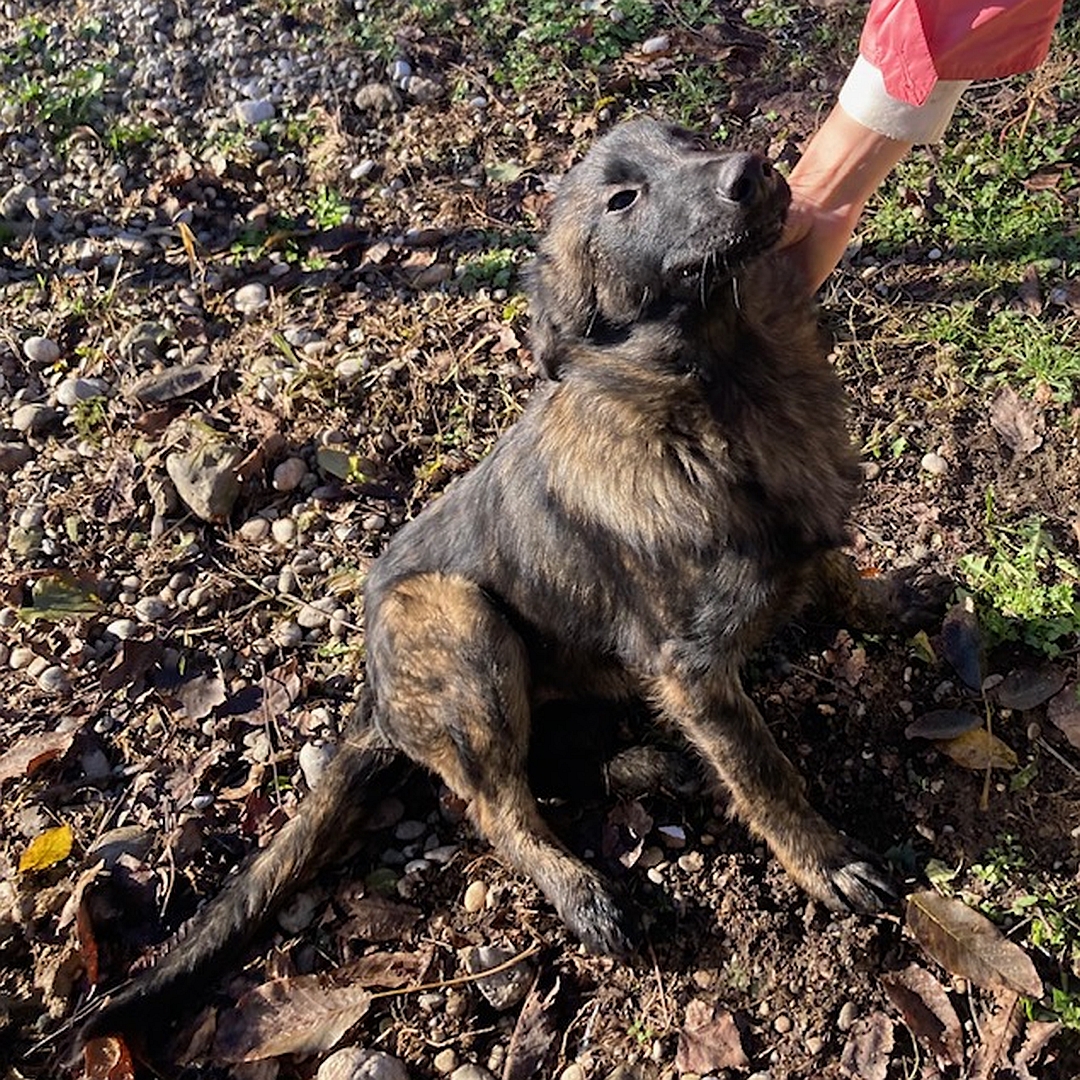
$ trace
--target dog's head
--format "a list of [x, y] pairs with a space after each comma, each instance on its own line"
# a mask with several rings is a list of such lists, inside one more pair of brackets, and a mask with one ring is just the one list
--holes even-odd
[[632, 324], [670, 311], [672, 303], [704, 305], [717, 284], [732, 277], [743, 264], [778, 241], [790, 196], [786, 183], [765, 158], [751, 153], [718, 150], [690, 131], [649, 118], [640, 118], [621, 125], [604, 135], [560, 183], [550, 224], [530, 272], [531, 342], [537, 362], [551, 377], [557, 374], [564, 345], [585, 339], [601, 341], [622, 336]]

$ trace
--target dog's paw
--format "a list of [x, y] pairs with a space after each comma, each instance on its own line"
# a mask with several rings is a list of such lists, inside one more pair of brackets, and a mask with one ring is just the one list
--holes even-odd
[[892, 606], [899, 628], [906, 633], [937, 626], [942, 617], [956, 584], [948, 578], [935, 572], [911, 568], [897, 572], [889, 576], [892, 598]]
[[575, 892], [573, 900], [560, 908], [560, 915], [570, 931], [593, 953], [626, 959], [635, 951], [639, 936], [636, 920], [628, 909], [610, 890], [594, 881], [585, 881]]
[[804, 890], [831, 910], [843, 913], [870, 914], [883, 911], [895, 906], [899, 897], [898, 888], [883, 860], [863, 845], [834, 831], [822, 822], [821, 827], [810, 834], [805, 834], [785, 852], [776, 851], [789, 873]]

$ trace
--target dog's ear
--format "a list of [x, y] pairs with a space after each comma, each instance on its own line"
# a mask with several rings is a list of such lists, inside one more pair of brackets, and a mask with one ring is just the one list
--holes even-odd
[[590, 229], [588, 223], [575, 214], [562, 212], [557, 205], [551, 227], [542, 240], [538, 254], [528, 269], [526, 278], [530, 315], [529, 343], [538, 369], [549, 378], [558, 379], [565, 366], [570, 346], [587, 336], [596, 314], [596, 295], [595, 270], [589, 250]]

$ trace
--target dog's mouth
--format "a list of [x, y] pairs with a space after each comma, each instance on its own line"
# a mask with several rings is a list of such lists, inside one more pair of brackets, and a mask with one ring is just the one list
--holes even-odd
[[786, 205], [783, 210], [763, 221], [757, 221], [739, 233], [726, 236], [705, 253], [671, 266], [671, 279], [677, 286], [690, 287], [695, 291], [708, 290], [734, 277], [746, 264], [774, 247], [783, 233]]

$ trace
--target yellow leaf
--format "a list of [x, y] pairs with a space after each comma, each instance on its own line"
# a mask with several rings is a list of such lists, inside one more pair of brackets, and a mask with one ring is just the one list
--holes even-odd
[[176, 226], [193, 275], [197, 267], [196, 242], [194, 234], [189, 226], [184, 221], [177, 221]]
[[1002, 769], [1015, 769], [1019, 765], [1016, 753], [1000, 739], [984, 728], [966, 731], [952, 739], [937, 741], [937, 747], [964, 768], [980, 771], [990, 767]]
[[21, 855], [19, 863], [19, 871], [23, 872], [46, 869], [67, 858], [71, 851], [73, 843], [73, 834], [70, 826], [66, 824], [48, 830], [35, 838]]

